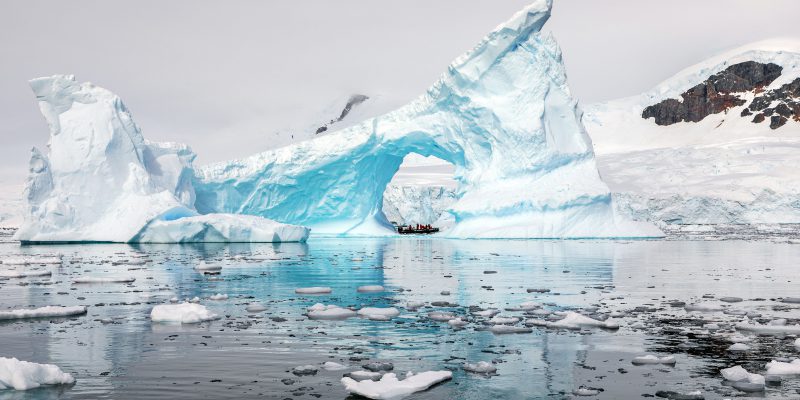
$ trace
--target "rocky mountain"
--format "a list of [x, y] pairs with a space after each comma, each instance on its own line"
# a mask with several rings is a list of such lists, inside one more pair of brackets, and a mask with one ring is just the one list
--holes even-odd
[[771, 40], [735, 49], [688, 68], [649, 91], [638, 96], [585, 106], [584, 122], [593, 141], [601, 174], [613, 191], [617, 211], [636, 219], [676, 224], [721, 224], [800, 223], [800, 181], [797, 176], [800, 160], [797, 156], [800, 144], [800, 40]]

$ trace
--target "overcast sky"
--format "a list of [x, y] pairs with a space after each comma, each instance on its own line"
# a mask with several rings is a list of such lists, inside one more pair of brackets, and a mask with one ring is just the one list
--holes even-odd
[[[87, 1], [2, 0], [0, 10], [0, 185], [24, 182], [30, 146], [44, 146], [49, 132], [26, 82], [30, 78], [58, 73], [75, 74], [80, 81], [91, 81], [122, 96], [148, 140], [188, 142], [199, 155], [199, 163], [244, 156], [269, 147], [270, 135], [317, 113], [335, 101], [353, 93], [380, 94], [390, 99], [388, 104], [398, 106], [423, 92], [455, 57], [471, 47], [485, 34], [531, 0], [478, 1], [458, 0], [418, 0], [386, 1], [364, 0], [220, 1], [185, 0]], [[685, 67], [728, 48], [772, 37], [800, 37], [800, 0], [682, 0], [660, 1], [622, 0], [556, 0], [552, 19], [545, 29], [553, 31], [562, 47], [573, 93], [583, 104], [640, 93]]]

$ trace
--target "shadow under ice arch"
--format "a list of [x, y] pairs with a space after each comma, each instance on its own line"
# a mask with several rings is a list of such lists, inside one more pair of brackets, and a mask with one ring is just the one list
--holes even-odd
[[198, 213], [231, 213], [257, 215], [282, 222], [310, 226], [315, 233], [342, 234], [389, 234], [392, 228], [381, 211], [383, 192], [408, 153], [433, 156], [454, 164], [459, 199], [448, 211], [456, 223], [446, 234], [453, 237], [507, 237], [536, 238], [661, 236], [653, 225], [634, 222], [615, 215], [609, 190], [597, 172], [591, 142], [580, 120], [582, 116], [570, 94], [559, 47], [551, 36], [539, 33], [549, 16], [552, 0], [538, 0], [487, 35], [476, 47], [454, 61], [445, 73], [424, 95], [398, 110], [318, 138], [235, 161], [214, 164], [196, 169], [194, 183]]

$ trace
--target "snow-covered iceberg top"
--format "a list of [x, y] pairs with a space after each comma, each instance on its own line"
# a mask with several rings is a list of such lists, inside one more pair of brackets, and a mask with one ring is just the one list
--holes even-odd
[[233, 215], [199, 215], [194, 207], [195, 193], [192, 183], [194, 153], [184, 144], [147, 142], [120, 98], [111, 92], [90, 83], [78, 83], [73, 76], [56, 75], [32, 80], [30, 84], [35, 94], [42, 113], [50, 126], [50, 137], [47, 156], [34, 147], [31, 158], [29, 176], [25, 192], [27, 203], [25, 221], [17, 233], [16, 238], [25, 242], [66, 242], [83, 241], [106, 242], [170, 242], [215, 241], [265, 242], [306, 240], [309, 232], [308, 228], [278, 223], [261, 217]]

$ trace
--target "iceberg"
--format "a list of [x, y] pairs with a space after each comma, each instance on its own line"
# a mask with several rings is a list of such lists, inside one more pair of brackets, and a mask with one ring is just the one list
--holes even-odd
[[552, 0], [539, 0], [530, 5], [488, 34], [477, 46], [454, 61], [440, 79], [422, 96], [402, 108], [321, 137], [255, 155], [245, 159], [213, 164], [197, 169], [195, 185], [197, 211], [253, 214], [288, 223], [308, 226], [323, 234], [379, 235], [393, 232], [382, 210], [384, 190], [408, 153], [437, 157], [454, 165], [459, 199], [447, 209], [455, 224], [444, 234], [459, 238], [495, 237], [534, 238], [663, 236], [650, 224], [634, 222], [615, 214], [608, 186], [599, 177], [590, 140], [581, 122], [581, 113], [569, 90], [560, 50], [552, 36], [539, 31], [550, 16]]
[[189, 147], [181, 144], [148, 142], [120, 98], [111, 92], [90, 83], [77, 83], [74, 76], [57, 75], [32, 80], [30, 84], [50, 129], [49, 155], [33, 148], [25, 193], [27, 208], [24, 222], [15, 237], [22, 242], [171, 242], [214, 241], [304, 241], [309, 232], [307, 228], [283, 224], [253, 216], [229, 215], [200, 215], [194, 208], [195, 197], [192, 162], [196, 156]]
[[433, 156], [454, 165], [457, 200], [446, 207], [444, 219], [449, 223], [444, 235], [455, 238], [551, 238], [664, 236], [654, 225], [617, 215], [609, 189], [598, 173], [591, 141], [581, 121], [581, 112], [570, 93], [560, 50], [552, 35], [539, 32], [551, 14], [552, 0], [537, 0], [489, 33], [476, 47], [456, 59], [426, 93], [401, 108], [333, 132], [246, 158], [194, 168], [194, 153], [185, 145], [146, 142], [120, 99], [108, 91], [90, 84], [77, 84], [71, 75], [34, 79], [31, 84], [51, 131], [48, 157], [34, 149], [26, 193], [29, 210], [16, 238], [27, 242], [48, 241], [179, 242], [196, 241], [304, 241], [311, 227], [316, 233], [339, 235], [395, 235], [382, 209], [385, 190], [407, 155]]

